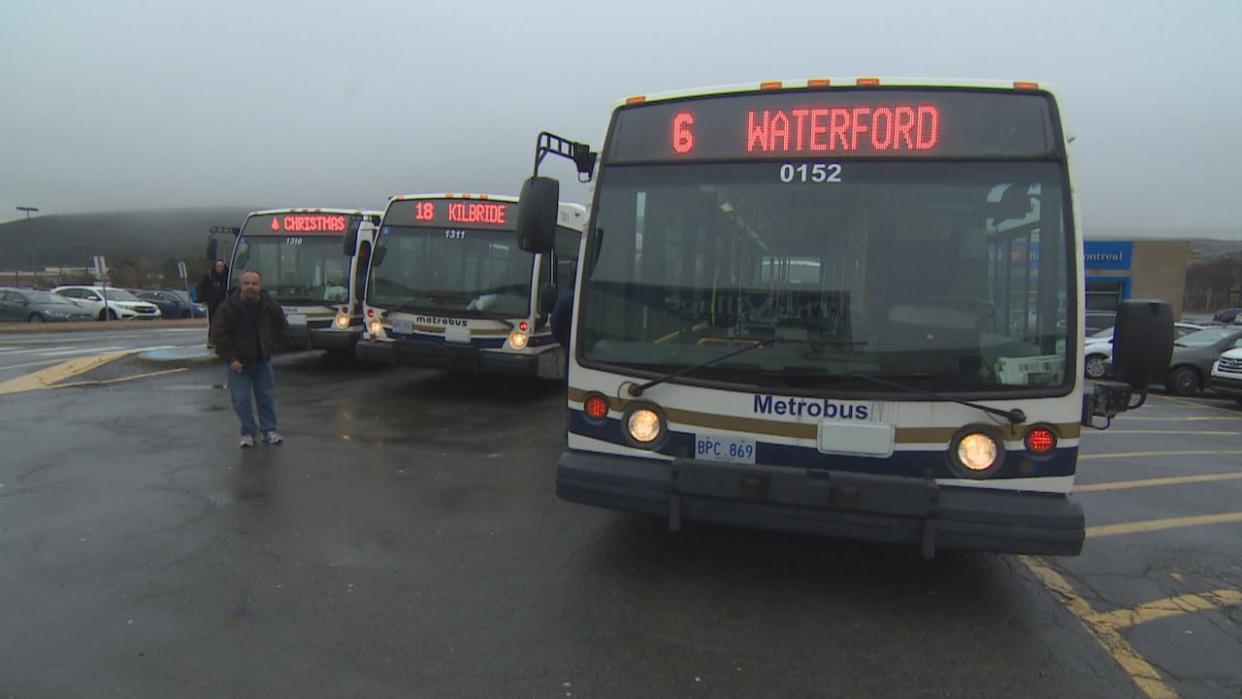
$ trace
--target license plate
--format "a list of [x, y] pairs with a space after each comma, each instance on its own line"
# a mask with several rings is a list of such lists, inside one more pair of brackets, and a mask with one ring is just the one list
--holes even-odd
[[754, 464], [756, 448], [754, 440], [744, 438], [705, 434], [697, 434], [696, 439], [695, 459], [748, 464]]
[[394, 333], [408, 335], [413, 333], [413, 322], [408, 319], [395, 319], [392, 324], [392, 329]]
[[469, 328], [457, 326], [447, 326], [444, 333], [446, 343], [460, 343], [469, 344], [471, 340], [471, 334]]
[[307, 316], [304, 314], [287, 314], [287, 320], [289, 325], [301, 325], [303, 326], [307, 324]]

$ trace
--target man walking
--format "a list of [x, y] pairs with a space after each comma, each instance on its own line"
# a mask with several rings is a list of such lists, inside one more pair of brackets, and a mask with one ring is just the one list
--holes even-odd
[[211, 330], [217, 309], [227, 296], [228, 267], [223, 260], [215, 260], [212, 269], [205, 273], [196, 286], [198, 301], [206, 305], [208, 316], [208, 332], [207, 345], [210, 349], [213, 344]]
[[[254, 447], [256, 435], [272, 446], [284, 440], [276, 431], [275, 384], [271, 361], [272, 355], [283, 342], [287, 323], [283, 310], [261, 287], [262, 278], [259, 272], [247, 269], [241, 276], [239, 291], [228, 297], [218, 308], [211, 329], [216, 354], [228, 364], [228, 385], [233, 405], [241, 423], [241, 448]], [[256, 429], [253, 404], [257, 404], [259, 421]]]

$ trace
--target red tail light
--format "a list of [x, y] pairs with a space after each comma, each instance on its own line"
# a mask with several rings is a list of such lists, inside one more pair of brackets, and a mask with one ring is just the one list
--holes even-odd
[[1028, 451], [1037, 455], [1042, 455], [1050, 452], [1056, 447], [1056, 435], [1048, 427], [1034, 427], [1028, 431], [1025, 437], [1025, 445]]
[[603, 420], [607, 416], [609, 408], [608, 400], [604, 397], [600, 395], [593, 395], [586, 400], [584, 404], [586, 415], [593, 420]]

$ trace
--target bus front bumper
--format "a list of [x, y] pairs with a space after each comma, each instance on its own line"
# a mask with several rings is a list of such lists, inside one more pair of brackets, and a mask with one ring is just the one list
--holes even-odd
[[405, 366], [456, 371], [463, 371], [479, 374], [502, 374], [533, 377], [541, 376], [541, 367], [546, 372], [548, 366], [555, 366], [555, 358], [542, 354], [522, 354], [481, 350], [469, 345], [456, 346], [448, 344], [397, 340], [394, 349], [396, 363]]
[[310, 348], [318, 350], [325, 350], [332, 353], [343, 353], [354, 354], [355, 345], [359, 342], [363, 334], [361, 326], [357, 326], [346, 329], [311, 329], [310, 334]]
[[930, 480], [844, 472], [686, 460], [671, 462], [567, 450], [558, 462], [557, 495], [566, 501], [668, 518], [670, 529], [679, 529], [682, 521], [695, 521], [920, 546], [924, 556], [931, 557], [938, 548], [1046, 555], [1076, 555], [1081, 552], [1085, 534], [1082, 507], [1069, 496], [941, 486]]

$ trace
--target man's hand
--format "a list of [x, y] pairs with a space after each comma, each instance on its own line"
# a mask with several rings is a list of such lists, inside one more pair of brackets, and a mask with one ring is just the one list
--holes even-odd
[[243, 371], [244, 365], [240, 361], [235, 359], [229, 365], [232, 370], [239, 373]]

